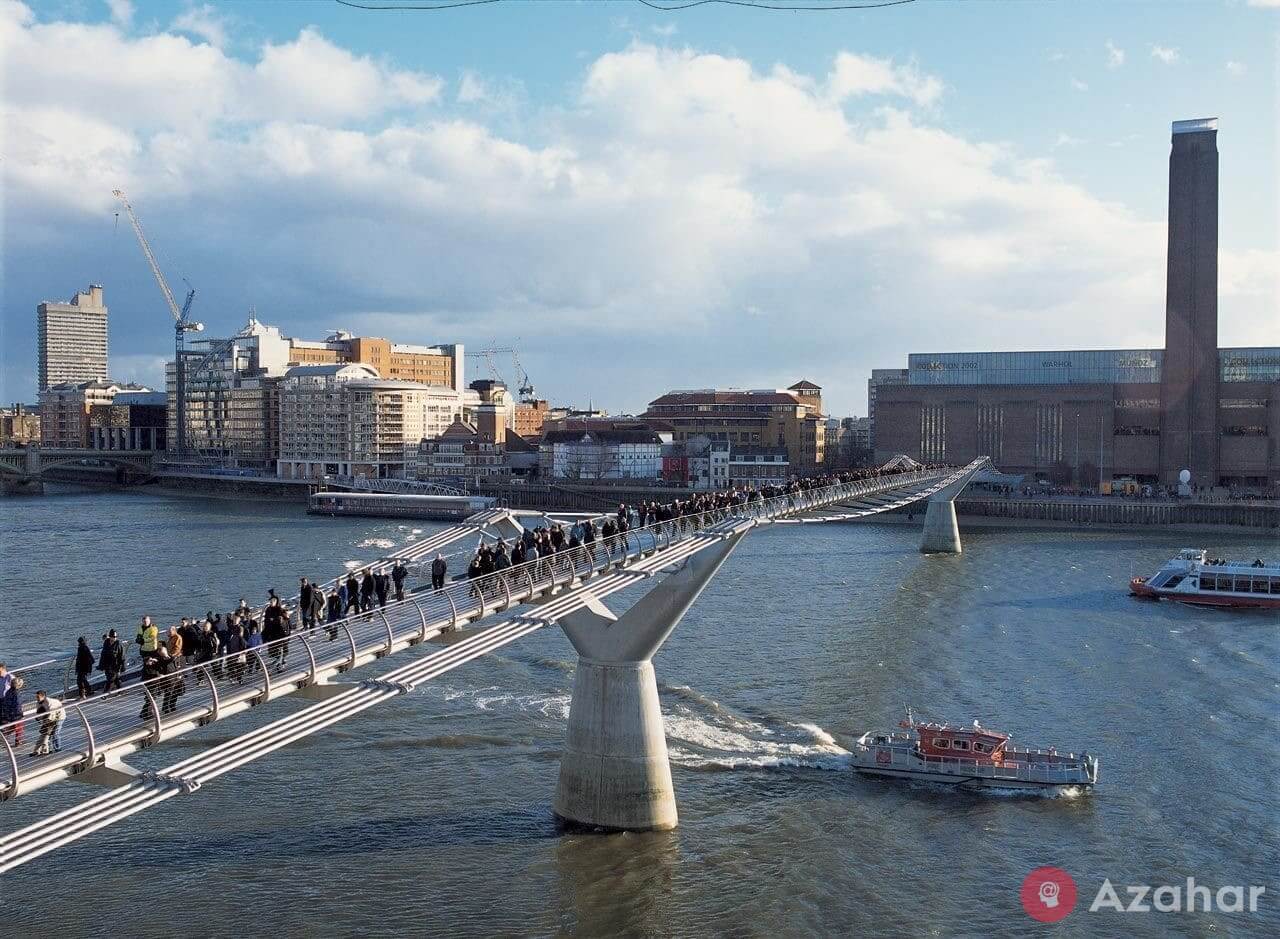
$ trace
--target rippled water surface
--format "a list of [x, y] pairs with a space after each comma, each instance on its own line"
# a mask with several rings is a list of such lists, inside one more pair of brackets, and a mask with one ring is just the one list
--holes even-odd
[[[1140, 533], [989, 531], [965, 533], [963, 556], [926, 558], [918, 553], [918, 529], [881, 524], [767, 528], [747, 537], [656, 658], [681, 826], [663, 834], [560, 834], [550, 812], [572, 681], [574, 653], [560, 632], [539, 633], [326, 732], [0, 878], [6, 930], [16, 935], [653, 935], [1019, 935], [1045, 931], [1022, 912], [1017, 891], [1031, 868], [1052, 863], [1075, 875], [1085, 907], [1105, 877], [1117, 883], [1267, 884], [1261, 914], [1073, 914], [1058, 931], [1113, 935], [1273, 935], [1280, 931], [1280, 851], [1277, 847], [1279, 618], [1136, 602], [1125, 595], [1129, 576], [1152, 571], [1193, 536]], [[7, 574], [0, 657], [18, 663], [150, 612], [161, 621], [291, 589], [300, 573], [321, 578], [436, 529], [433, 524], [308, 517], [296, 506], [69, 492], [0, 502], [1, 561]], [[854, 777], [842, 744], [870, 727], [892, 725], [904, 706], [1008, 730], [1021, 742], [1087, 749], [1101, 757], [1101, 787], [1091, 795], [1044, 798], [959, 793]], [[284, 700], [136, 758], [141, 766], [163, 766], [210, 742], [305, 704]], [[0, 806], [0, 830], [7, 831], [95, 793], [67, 782]], [[1205, 547], [1234, 558], [1279, 552], [1268, 539], [1214, 535]]]

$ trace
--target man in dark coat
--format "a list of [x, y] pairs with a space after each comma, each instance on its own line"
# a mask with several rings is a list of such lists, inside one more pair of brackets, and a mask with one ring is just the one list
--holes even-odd
[[179, 633], [182, 638], [182, 647], [187, 664], [193, 664], [198, 660], [200, 643], [202, 638], [200, 626], [192, 619], [184, 617], [179, 627]]
[[372, 610], [375, 585], [374, 579], [370, 571], [366, 569], [360, 582], [360, 611], [367, 611]]
[[94, 657], [90, 649], [86, 637], [79, 637], [75, 665], [78, 694], [81, 699], [91, 696], [92, 690], [90, 679], [95, 664]]
[[312, 615], [311, 604], [313, 589], [307, 577], [300, 577], [300, 586], [299, 609], [301, 611], [302, 625], [307, 626], [315, 625]]
[[102, 690], [104, 694], [116, 688], [121, 687], [120, 675], [124, 670], [124, 652], [115, 630], [111, 629], [104, 638], [103, 644], [97, 667], [104, 673], [106, 681]]
[[394, 585], [396, 601], [400, 601], [404, 599], [403, 585], [408, 573], [407, 568], [402, 560], [397, 560], [391, 572], [391, 577]]
[[157, 666], [157, 671], [160, 676], [164, 676], [157, 683], [156, 691], [162, 693], [161, 714], [176, 712], [178, 697], [186, 690], [182, 677], [175, 674], [178, 670], [178, 666], [173, 657], [169, 655], [167, 647], [162, 646], [158, 651]]
[[[151, 683], [150, 688], [153, 698], [161, 694], [163, 689], [159, 687], [159, 682], [152, 681], [163, 675], [157, 654], [143, 657], [142, 681]], [[139, 718], [145, 720], [151, 716], [150, 700], [143, 700]]]
[[346, 581], [347, 599], [346, 613], [353, 610], [357, 613], [361, 612], [360, 595], [360, 586], [355, 577], [354, 572], [349, 573]]
[[380, 607], [385, 607], [387, 602], [389, 592], [390, 580], [389, 576], [384, 573], [378, 573], [374, 575], [374, 585]]
[[442, 553], [438, 555], [433, 561], [431, 566], [432, 586], [433, 590], [443, 589], [447, 572], [447, 563]]
[[304, 619], [304, 624], [312, 627], [322, 622], [325, 618], [326, 600], [323, 590], [317, 585], [312, 587], [309, 603], [309, 619]]

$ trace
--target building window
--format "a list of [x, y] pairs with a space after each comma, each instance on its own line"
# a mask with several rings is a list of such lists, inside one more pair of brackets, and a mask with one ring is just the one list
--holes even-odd
[[977, 441], [979, 453], [990, 457], [998, 465], [1002, 459], [1003, 405], [979, 404], [977, 408]]
[[1037, 405], [1036, 414], [1036, 462], [1040, 465], [1052, 464], [1062, 459], [1062, 424], [1061, 407], [1057, 405]]
[[942, 462], [945, 458], [945, 446], [946, 426], [944, 405], [923, 405], [921, 409], [921, 418], [920, 449], [921, 459], [926, 462]]

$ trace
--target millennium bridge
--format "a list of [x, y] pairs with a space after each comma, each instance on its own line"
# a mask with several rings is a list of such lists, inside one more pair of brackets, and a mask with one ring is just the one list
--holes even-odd
[[[32, 791], [67, 780], [105, 787], [101, 794], [0, 837], [0, 874], [179, 795], [188, 795], [235, 769], [403, 694], [439, 676], [543, 628], [560, 625], [579, 656], [553, 811], [566, 823], [608, 830], [650, 830], [676, 827], [677, 811], [652, 658], [740, 541], [757, 526], [848, 521], [927, 500], [921, 551], [958, 554], [961, 547], [953, 500], [990, 460], [983, 456], [964, 467], [918, 469], [845, 482], [664, 521], [436, 590], [420, 589], [386, 606], [298, 632], [251, 650], [242, 659], [234, 654], [78, 702], [65, 702], [61, 750], [40, 756], [18, 751], [12, 742], [14, 724], [0, 732], [0, 800], [8, 803]], [[127, 756], [286, 696], [305, 698], [312, 704], [156, 771], [141, 771], [126, 762]], [[413, 568], [461, 538], [518, 538], [531, 519], [557, 521], [556, 514], [492, 508], [359, 570], [385, 571], [400, 560]], [[620, 616], [603, 604], [606, 597], [650, 580], [650, 588]], [[350, 674], [372, 662], [407, 652], [407, 663], [370, 678]], [[33, 742], [39, 737], [38, 717], [23, 717], [23, 739]], [[187, 688], [179, 703], [168, 692], [178, 680]], [[283, 666], [273, 660], [286, 642], [290, 655]]]

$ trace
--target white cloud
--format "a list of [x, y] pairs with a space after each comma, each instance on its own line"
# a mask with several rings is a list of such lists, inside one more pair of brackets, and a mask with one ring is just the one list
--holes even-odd
[[[775, 385], [811, 374], [844, 413], [860, 406], [866, 368], [898, 363], [912, 349], [1079, 344], [1104, 334], [1115, 346], [1161, 342], [1165, 219], [1140, 217], [1071, 183], [1046, 159], [946, 129], [932, 115], [943, 83], [913, 67], [845, 52], [821, 75], [757, 66], [738, 58], [637, 44], [588, 62], [575, 92], [538, 118], [536, 135], [501, 131], [473, 115], [498, 80], [471, 74], [465, 118], [443, 111], [438, 78], [353, 54], [310, 29], [245, 59], [171, 33], [127, 38], [117, 27], [35, 22], [26, 7], [0, 6], [0, 58], [6, 63], [8, 151], [1, 167], [6, 224], [25, 237], [6, 246], [6, 286], [13, 297], [41, 296], [107, 267], [107, 249], [94, 253], [114, 209], [110, 188], [127, 189], [173, 274], [186, 273], [200, 290], [201, 317], [215, 334], [235, 329], [246, 306], [298, 336], [346, 326], [408, 342], [483, 341], [494, 335], [523, 335], [522, 357], [541, 389], [561, 399], [637, 408], [663, 388], [701, 384]], [[155, 290], [126, 232], [112, 267], [113, 349], [130, 356], [164, 355], [165, 337], [155, 325]], [[1222, 252], [1223, 290], [1232, 294], [1233, 343], [1261, 342], [1273, 325], [1276, 252]], [[5, 342], [6, 371], [33, 358], [25, 335]], [[599, 349], [626, 349], [607, 370], [597, 368]]]
[[[1232, 60], [1228, 60], [1225, 65], [1225, 69], [1230, 76], [1237, 78], [1245, 75], [1247, 71], [1247, 67], [1244, 63]], [[1276, 1], [1280, 4], [1280, 0]]]
[[1174, 64], [1180, 60], [1180, 50], [1175, 47], [1167, 47], [1158, 45], [1152, 45], [1150, 51], [1151, 57], [1167, 65]]
[[1107, 63], [1109, 68], [1118, 68], [1124, 64], [1126, 57], [1125, 51], [1114, 44], [1112, 40], [1106, 40]]
[[457, 95], [457, 100], [462, 103], [472, 103], [486, 100], [489, 96], [489, 92], [483, 80], [475, 73], [469, 70], [464, 72], [460, 80]]
[[315, 28], [307, 27], [294, 41], [263, 47], [261, 58], [254, 68], [251, 82], [270, 104], [269, 115], [284, 114], [303, 120], [339, 120], [368, 117], [368, 112], [429, 103], [439, 96], [443, 84], [440, 79], [420, 73], [390, 69], [366, 57], [358, 57], [328, 41]]
[[1077, 78], [1073, 77], [1070, 80], [1071, 87], [1075, 90], [1081, 92], [1087, 92], [1089, 89], [1089, 85], [1085, 82]]
[[891, 60], [842, 52], [837, 55], [834, 66], [827, 79], [828, 90], [835, 100], [862, 95], [893, 95], [908, 98], [921, 105], [932, 104], [941, 95], [944, 86], [938, 78], [920, 73], [913, 64], [897, 65]]
[[1066, 60], [1067, 57], [1065, 53], [1057, 50], [1053, 50], [1049, 52], [1047, 57], [1049, 62], [1058, 62]]
[[187, 10], [173, 20], [171, 27], [174, 31], [189, 33], [200, 37], [214, 47], [221, 48], [227, 44], [227, 28], [223, 17], [211, 4], [205, 4]]
[[1267, 8], [1280, 8], [1280, 0], [1248, 0], [1248, 5], [1252, 7]]
[[1064, 132], [1060, 132], [1055, 139], [1054, 148], [1056, 149], [1066, 147], [1078, 147], [1086, 142], [1082, 139], [1071, 135]]
[[664, 24], [652, 26], [651, 29], [653, 33], [665, 38], [670, 38], [678, 33], [678, 26], [673, 22]]
[[111, 19], [120, 26], [127, 27], [131, 25], [135, 11], [134, 3], [130, 0], [105, 0], [110, 12]]

